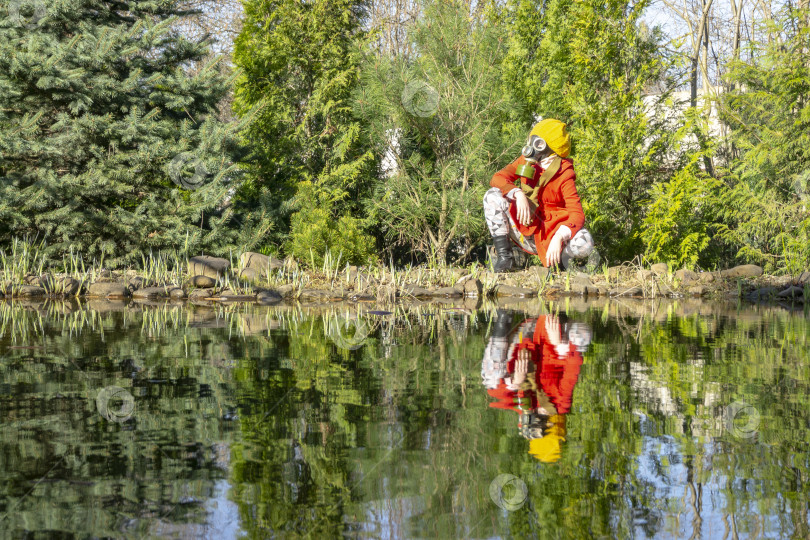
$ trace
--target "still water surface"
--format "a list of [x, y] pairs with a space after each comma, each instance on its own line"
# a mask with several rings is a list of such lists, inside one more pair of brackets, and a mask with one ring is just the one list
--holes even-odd
[[433, 305], [377, 311], [370, 307], [151, 306], [96, 303], [89, 306], [0, 304], [0, 538], [162, 537], [551, 538], [759, 538], [810, 537], [808, 498], [810, 420], [810, 351], [807, 313], [774, 307], [672, 303], [602, 303], [522, 303], [510, 307]]

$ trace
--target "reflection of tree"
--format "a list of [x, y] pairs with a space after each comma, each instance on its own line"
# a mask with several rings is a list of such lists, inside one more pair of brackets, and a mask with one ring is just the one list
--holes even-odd
[[[480, 381], [480, 362], [490, 330], [487, 313], [448, 311], [436, 305], [379, 316], [359, 314], [371, 327], [365, 346], [356, 350], [340, 349], [326, 334], [324, 325], [336, 311], [310, 312], [297, 308], [135, 309], [120, 313], [38, 312], [0, 304], [0, 513], [15, 510], [0, 525], [9, 531], [73, 531], [78, 536], [205, 534], [207, 499], [213, 496], [216, 480], [228, 479], [241, 526], [249, 537], [285, 536], [514, 537], [689, 536], [700, 526], [704, 534], [727, 527], [741, 536], [808, 536], [807, 516], [808, 326], [806, 318], [775, 309], [692, 314], [680, 313], [685, 304], [635, 310], [628, 302], [568, 316], [589, 322], [594, 336], [579, 376], [567, 425], [566, 443], [558, 463], [542, 465], [530, 457], [514, 423], [490, 408]], [[129, 389], [135, 397], [135, 420], [121, 425], [104, 421], [95, 411], [95, 391], [109, 384]], [[519, 511], [504, 513], [489, 500], [489, 483], [502, 472], [516, 475], [526, 483], [530, 497]], [[723, 407], [740, 399], [755, 406], [763, 418], [753, 439], [737, 439], [724, 431]]]
[[[204, 501], [213, 495], [216, 481], [227, 477], [227, 464], [220, 449], [233, 437], [224, 413], [232, 402], [230, 376], [203, 360], [201, 351], [211, 342], [224, 342], [227, 337], [187, 333], [168, 330], [149, 338], [143, 313], [44, 313], [4, 304], [0, 308], [5, 324], [0, 332], [0, 387], [5, 389], [0, 396], [0, 499], [3, 530], [51, 535], [62, 533], [83, 536], [155, 535], [172, 531], [188, 535], [202, 534], [205, 516]], [[113, 385], [127, 389], [135, 397], [135, 410], [131, 421], [121, 424], [106, 421], [96, 410], [95, 397], [102, 388]]]

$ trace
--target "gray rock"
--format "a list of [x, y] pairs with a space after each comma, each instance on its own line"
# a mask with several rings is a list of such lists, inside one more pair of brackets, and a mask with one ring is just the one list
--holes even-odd
[[425, 288], [416, 285], [410, 284], [406, 284], [402, 289], [402, 294], [417, 297], [428, 297], [434, 295], [431, 291]]
[[803, 298], [804, 296], [804, 288], [797, 286], [792, 286], [776, 294], [780, 298], [786, 298], [790, 299]]
[[810, 271], [804, 271], [795, 280], [797, 284], [802, 285], [809, 283], [810, 283]]
[[591, 295], [593, 296], [598, 295], [598, 288], [594, 286], [590, 278], [586, 276], [581, 276], [570, 279], [569, 284], [569, 294], [582, 295], [586, 296]]
[[639, 279], [643, 281], [648, 280], [655, 276], [656, 274], [652, 271], [650, 270], [640, 269], [637, 274], [638, 278]]
[[189, 300], [204, 300], [209, 298], [213, 296], [214, 290], [209, 288], [205, 289], [199, 288], [201, 289], [196, 289], [190, 292], [188, 296]]
[[498, 296], [531, 297], [535, 297], [539, 294], [537, 290], [520, 287], [505, 285], [500, 284], [495, 287], [495, 294]]
[[131, 291], [135, 291], [147, 287], [152, 287], [157, 285], [153, 280], [149, 280], [140, 276], [135, 276], [130, 279], [128, 283], [129, 287]]
[[463, 292], [460, 291], [454, 287], [444, 287], [436, 290], [432, 292], [432, 296], [453, 297], [459, 297], [463, 296]]
[[47, 294], [44, 288], [34, 285], [22, 285], [17, 292], [17, 296], [26, 298], [30, 298], [44, 296]]
[[746, 297], [751, 301], [759, 301], [771, 299], [775, 298], [779, 290], [775, 287], [765, 287], [757, 289], [750, 292]]
[[695, 285], [697, 286], [693, 286], [688, 289], [689, 294], [693, 296], [702, 296], [708, 293], [708, 289], [705, 287], [701, 285]]
[[741, 265], [721, 272], [720, 275], [724, 278], [751, 278], [760, 276], [763, 272], [763, 270], [760, 266], [751, 264]]
[[256, 301], [266, 304], [275, 304], [281, 302], [283, 298], [282, 294], [275, 290], [263, 290], [258, 292], [256, 296]]
[[328, 290], [312, 289], [303, 289], [299, 295], [299, 299], [303, 302], [314, 301], [330, 301], [334, 299], [342, 299], [342, 297], [333, 292]]
[[259, 280], [260, 276], [260, 272], [253, 268], [245, 268], [240, 271], [239, 276], [242, 279], [250, 281], [255, 281]]
[[132, 292], [132, 297], [138, 299], [148, 299], [169, 298], [169, 292], [167, 288], [163, 287], [156, 286], [154, 287], [146, 287], [136, 290]]
[[91, 297], [124, 298], [130, 296], [130, 291], [127, 285], [120, 283], [97, 282], [90, 285], [88, 289], [87, 296]]
[[280, 294], [285, 298], [291, 297], [297, 290], [296, 286], [292, 284], [286, 284], [281, 286], [277, 289]]
[[467, 279], [463, 284], [463, 295], [473, 297], [478, 297], [482, 295], [483, 287], [482, 282], [478, 279]]
[[669, 269], [667, 263], [656, 263], [651, 266], [651, 271], [656, 275], [660, 277], [667, 276]]
[[170, 298], [175, 299], [185, 299], [186, 297], [186, 293], [183, 289], [179, 287], [175, 287], [175, 288], [170, 289], [169, 294]]
[[702, 272], [698, 274], [698, 281], [701, 283], [711, 283], [715, 281], [718, 277], [712, 272]]
[[615, 288], [610, 290], [609, 294], [612, 296], [643, 296], [643, 290], [641, 287], [637, 287], [625, 288], [621, 287], [619, 288]]
[[681, 284], [686, 285], [696, 282], [699, 280], [698, 274], [690, 270], [686, 269], [680, 269], [675, 272], [674, 276]]
[[283, 261], [274, 257], [252, 252], [246, 252], [240, 255], [240, 269], [251, 269], [256, 271], [257, 275], [263, 275], [270, 269], [278, 269], [283, 267]]
[[203, 275], [195, 275], [190, 279], [190, 283], [193, 287], [197, 288], [204, 289], [212, 288], [216, 286], [217, 280], [211, 277]]
[[66, 276], [61, 278], [57, 278], [55, 285], [55, 292], [63, 294], [65, 296], [76, 296], [80, 292], [81, 286], [81, 282], [78, 280], [70, 276]]
[[228, 260], [211, 256], [204, 255], [200, 256], [191, 257], [188, 262], [188, 273], [193, 276], [202, 275], [217, 279], [221, 278], [228, 270], [231, 264]]

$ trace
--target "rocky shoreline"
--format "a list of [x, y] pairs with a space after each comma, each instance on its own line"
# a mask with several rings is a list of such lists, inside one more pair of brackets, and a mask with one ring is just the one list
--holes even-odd
[[89, 276], [46, 273], [39, 275], [28, 274], [17, 283], [9, 282], [0, 284], [0, 298], [24, 298], [29, 300], [78, 297], [115, 300], [130, 298], [143, 301], [183, 300], [201, 304], [220, 302], [251, 302], [265, 304], [288, 302], [312, 303], [353, 302], [393, 303], [403, 301], [416, 302], [434, 299], [514, 298], [613, 297], [650, 299], [661, 298], [700, 297], [719, 299], [743, 298], [755, 302], [786, 303], [803, 303], [810, 292], [810, 271], [792, 276], [764, 276], [761, 266], [744, 265], [717, 272], [695, 272], [685, 269], [673, 271], [664, 263], [645, 268], [630, 264], [606, 268], [590, 273], [580, 271], [552, 272], [542, 267], [532, 267], [511, 273], [495, 274], [482, 267], [396, 270], [347, 266], [340, 270], [305, 271], [292, 259], [283, 260], [249, 251], [241, 255], [235, 268], [227, 259], [202, 255], [188, 259], [183, 279], [149, 278], [136, 270], [116, 271], [101, 269]]

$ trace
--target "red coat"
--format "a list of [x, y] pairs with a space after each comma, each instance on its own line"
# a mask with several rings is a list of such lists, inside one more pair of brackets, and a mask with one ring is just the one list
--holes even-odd
[[[562, 224], [571, 229], [572, 237], [583, 227], [585, 218], [575, 184], [576, 177], [572, 162], [567, 159], [563, 159], [559, 170], [543, 189], [540, 196], [540, 202], [531, 223], [527, 226], [520, 224], [516, 216], [516, 204], [513, 200], [510, 205], [510, 212], [519, 232], [526, 236], [534, 235], [539, 257], [545, 266], [546, 262], [546, 252], [553, 236]], [[525, 157], [520, 157], [495, 174], [491, 181], [491, 186], [500, 189], [505, 197], [515, 186], [515, 180], [519, 178], [516, 173], [517, 166], [526, 163]], [[535, 171], [534, 177], [526, 183], [531, 187], [536, 186], [543, 171], [539, 164], [532, 164]]]
[[[557, 414], [567, 414], [571, 408], [574, 389], [578, 380], [583, 359], [574, 345], [570, 345], [566, 355], [561, 357], [556, 347], [551, 344], [545, 329], [545, 320], [547, 316], [541, 316], [536, 320], [535, 331], [531, 337], [524, 335], [522, 340], [515, 348], [508, 362], [507, 369], [509, 373], [513, 373], [519, 349], [530, 349], [531, 358], [536, 367], [534, 375], [537, 387], [543, 390], [557, 410]], [[509, 409], [519, 412], [538, 406], [536, 393], [534, 391], [510, 390], [502, 378], [497, 388], [488, 390], [489, 395], [498, 400], [489, 404], [492, 408]]]

